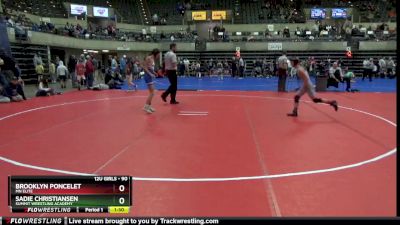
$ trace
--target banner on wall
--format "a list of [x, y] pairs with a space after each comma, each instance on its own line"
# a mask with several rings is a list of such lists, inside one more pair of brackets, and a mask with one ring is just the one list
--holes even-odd
[[268, 43], [268, 50], [271, 51], [278, 51], [282, 50], [282, 43]]
[[109, 13], [108, 8], [100, 7], [93, 7], [93, 15], [96, 17], [108, 17], [109, 15]]
[[49, 23], [51, 22], [51, 19], [47, 17], [41, 17], [40, 20], [41, 21]]
[[199, 21], [207, 20], [206, 19], [206, 13], [207, 15], [206, 11], [193, 11], [192, 14], [192, 20]]
[[212, 11], [212, 20], [226, 20], [226, 13], [227, 15], [226, 11]]
[[87, 14], [87, 6], [83, 5], [80, 5], [72, 4], [70, 5], [71, 9], [70, 13], [73, 15], [80, 15], [84, 13]]

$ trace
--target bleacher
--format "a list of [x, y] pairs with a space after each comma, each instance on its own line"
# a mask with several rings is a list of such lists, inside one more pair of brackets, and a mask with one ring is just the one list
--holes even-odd
[[[329, 58], [333, 61], [337, 60], [342, 59], [344, 67], [348, 67], [352, 71], [358, 76], [362, 75], [362, 71], [363, 69], [362, 64], [364, 59], [373, 57], [376, 60], [382, 57], [392, 57], [396, 64], [397, 61], [396, 53], [392, 51], [384, 52], [357, 52], [353, 54], [353, 58], [345, 58], [344, 52], [340, 52], [336, 51], [332, 52], [317, 52], [313, 51], [303, 52], [292, 52], [288, 51], [287, 57], [299, 57], [301, 60], [305, 60], [309, 57], [314, 57], [316, 61], [325, 61]], [[220, 60], [222, 61], [226, 59], [231, 60], [235, 53], [232, 52], [181, 52], [177, 54], [178, 58], [182, 60], [186, 58], [191, 62], [194, 60], [200, 60], [202, 65], [206, 65], [206, 63], [212, 58], [214, 62]], [[241, 52], [241, 56], [246, 64], [245, 72], [247, 76], [251, 75], [254, 69], [254, 61], [257, 59], [262, 59], [266, 58], [268, 61], [275, 60], [280, 56], [281, 52]]]
[[113, 8], [121, 15], [123, 24], [124, 23], [137, 24], [143, 24], [143, 21], [140, 15], [139, 6], [138, 0], [113, 0], [112, 3]]
[[67, 17], [67, 13], [63, 4], [63, 0], [52, 0], [48, 1], [42, 0], [20, 0], [16, 1], [12, 0], [3, 0], [4, 7], [8, 9], [12, 9], [18, 11], [28, 13], [45, 17], [63, 17]]
[[174, 25], [178, 24], [182, 25], [182, 17], [179, 13], [176, 8], [177, 4], [183, 1], [175, 0], [147, 0], [146, 2], [149, 10], [150, 12], [150, 23], [152, 23], [152, 17], [155, 13], [156, 14], [158, 15], [159, 19], [164, 18], [166, 19], [167, 25]]
[[37, 78], [33, 61], [34, 54], [37, 53], [41, 56], [45, 70], [45, 73], [48, 73], [48, 60], [47, 47], [38, 45], [26, 44], [22, 44], [12, 43], [11, 48], [12, 55], [19, 65], [21, 69], [21, 76], [23, 80], [27, 83], [37, 83]]
[[[85, 5], [89, 5], [105, 7], [110, 7], [111, 0], [80, 0], [70, 0], [67, 2], [78, 4]], [[109, 4], [107, 3], [108, 1], [109, 3]]]

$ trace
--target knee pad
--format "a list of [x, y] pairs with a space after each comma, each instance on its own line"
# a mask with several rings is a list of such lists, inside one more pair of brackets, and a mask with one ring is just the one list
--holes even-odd
[[294, 98], [295, 103], [298, 103], [300, 99], [300, 96], [296, 95]]
[[313, 101], [315, 103], [321, 103], [322, 101], [322, 99], [320, 98], [314, 98]]

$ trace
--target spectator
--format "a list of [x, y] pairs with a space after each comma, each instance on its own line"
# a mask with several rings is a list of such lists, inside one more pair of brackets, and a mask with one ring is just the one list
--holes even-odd
[[125, 71], [126, 76], [128, 85], [128, 89], [131, 89], [132, 87], [136, 90], [137, 90], [137, 86], [133, 81], [133, 71], [135, 63], [132, 57], [129, 57], [126, 64]]
[[37, 92], [36, 93], [36, 97], [47, 96], [51, 95], [55, 95], [56, 93], [54, 89], [53, 88], [49, 88], [47, 79], [46, 78], [42, 78], [39, 83]]
[[377, 76], [379, 71], [378, 70], [378, 65], [372, 58], [372, 76], [375, 77]]
[[362, 80], [363, 82], [366, 76], [370, 77], [369, 78], [370, 83], [372, 81], [373, 69], [374, 67], [373, 60], [372, 58], [370, 59], [365, 59], [363, 62], [363, 68], [364, 70]]
[[64, 27], [64, 30], [67, 31], [69, 31], [71, 27], [71, 26], [68, 21]]
[[77, 82], [78, 90], [80, 90], [85, 80], [85, 65], [84, 58], [81, 56], [79, 59], [79, 60], [75, 67], [76, 74], [77, 78]]
[[121, 77], [125, 77], [125, 72], [127, 60], [126, 57], [128, 56], [124, 55], [120, 58], [119, 62], [120, 74], [123, 76]]
[[334, 62], [332, 66], [329, 70], [329, 76], [328, 80], [327, 87], [333, 86], [337, 88], [339, 87], [339, 82], [343, 82], [343, 73], [340, 67], [339, 67], [337, 62]]
[[271, 38], [271, 35], [269, 30], [268, 27], [265, 31], [265, 37], [267, 38]]
[[35, 67], [36, 69], [36, 67], [39, 63], [42, 64], [43, 62], [41, 56], [37, 53], [34, 54], [33, 62]]
[[58, 67], [60, 62], [60, 60], [59, 56], [56, 56], [55, 61], [55, 66]]
[[222, 74], [223, 70], [223, 63], [219, 60], [217, 63], [216, 68], [217, 66], [217, 75], [219, 75], [219, 79], [221, 79], [222, 81], [223, 77], [223, 72]]
[[236, 60], [237, 61], [235, 57], [232, 57], [231, 63], [232, 77], [236, 77], [237, 75], [237, 64]]
[[5, 88], [5, 94], [11, 101], [15, 102], [19, 102], [27, 99], [26, 98], [24, 95], [21, 84], [19, 82], [18, 78], [14, 76], [14, 77], [11, 78], [11, 80]]
[[156, 15], [156, 13], [152, 16], [153, 24], [154, 25], [158, 25], [159, 23], [158, 19], [159, 20], [157, 13]]
[[386, 64], [385, 57], [382, 57], [379, 61], [379, 69], [380, 67], [379, 71], [380, 75], [381, 78], [385, 78], [386, 72]]
[[76, 82], [77, 81], [76, 76], [75, 67], [77, 63], [75, 55], [71, 55], [68, 62], [68, 68], [67, 68], [70, 74], [71, 79], [72, 83], [72, 87], [75, 88], [76, 88], [77, 85]]
[[345, 72], [343, 79], [344, 82], [346, 82], [346, 91], [349, 92], [351, 91], [351, 83], [353, 78], [355, 78], [355, 76], [353, 72], [351, 71], [349, 71], [348, 67], [346, 67]]
[[199, 78], [201, 78], [201, 66], [200, 61], [197, 61], [195, 65], [196, 76]]
[[111, 63], [111, 67], [112, 75], [114, 76], [115, 73], [117, 73], [118, 64], [117, 61], [117, 56], [114, 56], [112, 59]]
[[55, 64], [52, 62], [54, 61], [50, 61], [49, 66], [49, 71], [50, 77], [52, 81], [52, 83], [56, 83], [57, 77]]
[[35, 71], [39, 82], [43, 77], [44, 71], [44, 68], [41, 62], [39, 62], [35, 69]]
[[394, 73], [396, 65], [395, 64], [392, 58], [393, 57], [389, 57], [388, 61], [386, 62], [387, 72], [387, 77], [390, 79], [392, 79], [396, 77], [396, 74]]
[[85, 75], [87, 82], [87, 88], [90, 89], [93, 87], [94, 77], [94, 67], [92, 59], [92, 57], [88, 55], [85, 67]]
[[311, 76], [314, 76], [316, 72], [316, 59], [315, 61], [314, 57], [310, 57], [309, 60], [308, 67], [309, 65], [308, 69], [309, 67], [309, 72]]
[[14, 27], [15, 23], [14, 22], [10, 17], [6, 16], [5, 20], [8, 26], [13, 27]]
[[212, 57], [208, 62], [207, 64], [209, 76], [212, 75], [212, 72], [214, 65]]
[[61, 87], [62, 88], [66, 88], [66, 81], [68, 73], [68, 71], [67, 67], [64, 66], [63, 61], [59, 61], [59, 66], [57, 68], [57, 75], [60, 81]]
[[[8, 55], [4, 49], [5, 48], [0, 48], [0, 59], [1, 57], [3, 63], [0, 66], [0, 70], [3, 75], [4, 80], [4, 84], [6, 87], [10, 81], [11, 83], [11, 81], [13, 77], [17, 77], [18, 78], [18, 82], [19, 84], [23, 84], [23, 82], [21, 78], [21, 71], [18, 66], [18, 65], [13, 58]], [[24, 95], [21, 96], [25, 97]]]
[[254, 75], [258, 76], [262, 75], [262, 63], [261, 59], [256, 59], [254, 64], [255, 66], [254, 71]]
[[7, 82], [2, 72], [1, 67], [4, 66], [4, 61], [1, 57], [0, 60], [0, 103], [7, 103], [11, 101], [9, 97], [6, 96], [6, 91], [5, 89], [7, 85]]
[[190, 62], [186, 57], [183, 62], [183, 63], [185, 67], [185, 75], [189, 75], [190, 73], [190, 67], [189, 69]]
[[93, 65], [94, 71], [94, 80], [98, 80], [98, 81], [102, 80], [99, 74], [98, 68], [99, 69], [101, 69], [101, 66], [99, 64], [100, 62], [93, 56], [95, 55], [91, 55]]
[[285, 27], [284, 31], [283, 29], [283, 37], [290, 38], [290, 32], [288, 27]]
[[180, 59], [178, 67], [179, 69], [179, 75], [181, 76], [185, 76], [185, 65], [183, 61], [181, 60]]
[[239, 76], [243, 78], [244, 77], [244, 73], [245, 63], [242, 57], [240, 57], [239, 62]]

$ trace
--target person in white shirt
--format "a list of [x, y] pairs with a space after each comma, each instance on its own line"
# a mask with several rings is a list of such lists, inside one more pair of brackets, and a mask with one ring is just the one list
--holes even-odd
[[189, 69], [190, 62], [186, 57], [183, 62], [185, 67], [185, 75], [188, 75], [189, 73], [189, 71], [190, 67]]
[[198, 61], [195, 66], [196, 76], [199, 78], [201, 78], [201, 65], [199, 61]]
[[153, 25], [158, 25], [158, 15], [156, 14], [154, 14], [152, 18], [153, 20]]
[[[168, 51], [165, 55], [164, 60], [166, 75], [169, 79], [170, 85], [166, 91], [161, 95], [161, 97], [164, 102], [168, 101], [166, 99], [169, 95], [171, 96], [170, 103], [171, 104], [177, 104], [180, 102], [176, 101], [177, 87], [177, 63], [178, 65], [177, 57], [175, 53], [177, 47], [175, 43], [171, 43], [170, 46], [170, 51]], [[188, 63], [188, 59], [184, 59], [187, 60], [187, 65]], [[185, 66], [186, 68], [186, 64], [185, 62]]]
[[386, 62], [384, 57], [382, 57], [379, 61], [379, 66], [380, 70], [379, 68], [380, 77], [384, 78], [386, 73]]
[[66, 88], [66, 79], [68, 74], [68, 70], [66, 66], [64, 66], [63, 61], [59, 61], [59, 66], [57, 68], [57, 75], [60, 80], [61, 86], [61, 88]]
[[43, 62], [41, 56], [36, 53], [34, 55], [33, 62], [36, 69], [37, 64], [38, 65], [43, 64]]
[[368, 76], [370, 81], [372, 81], [372, 73], [371, 64], [370, 60], [366, 59], [363, 62], [363, 72], [362, 81], [364, 81], [365, 77], [367, 77]]
[[343, 73], [341, 68], [339, 67], [337, 62], [334, 62], [332, 66], [329, 70], [329, 76], [328, 80], [327, 87], [333, 86], [337, 88], [339, 87], [339, 83], [343, 82]]
[[242, 57], [240, 57], [239, 62], [239, 75], [242, 79], [244, 76], [244, 71], [245, 65], [244, 61]]
[[286, 52], [283, 52], [283, 55], [279, 57], [277, 61], [278, 67], [278, 92], [286, 92], [286, 83], [287, 73], [289, 66], [290, 63], [288, 63], [289, 61], [286, 55]]
[[53, 88], [49, 88], [47, 79], [46, 78], [42, 78], [39, 83], [37, 92], [36, 93], [36, 97], [46, 96], [58, 94], [62, 94], [60, 92], [56, 93], [54, 89]]
[[393, 79], [395, 77], [395, 73], [394, 73], [396, 65], [395, 64], [392, 58], [393, 57], [389, 57], [388, 61], [386, 63], [387, 70], [387, 74], [388, 78]]

